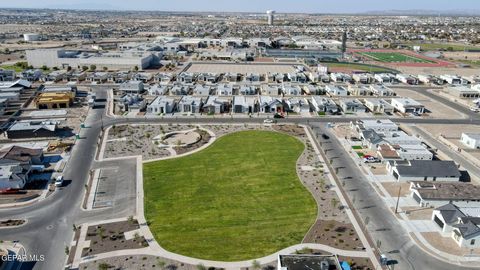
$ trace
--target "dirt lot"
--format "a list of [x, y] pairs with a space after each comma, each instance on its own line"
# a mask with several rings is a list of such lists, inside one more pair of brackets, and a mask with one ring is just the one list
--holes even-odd
[[282, 73], [287, 73], [294, 72], [293, 64], [291, 65], [273, 65], [251, 64], [230, 64], [200, 63], [194, 63], [186, 72], [211, 73], [225, 73], [229, 72], [234, 73], [240, 73], [245, 74], [250, 73], [267, 74], [268, 72], [275, 73], [275, 72]]
[[[465, 255], [470, 254], [470, 249], [466, 248], [460, 248], [454, 240], [450, 237], [443, 237], [440, 233], [436, 232], [425, 232], [420, 234], [433, 246], [439, 250], [448, 253], [460, 256], [464, 256]], [[474, 254], [480, 255], [478, 248], [477, 250], [472, 253]]]
[[116, 250], [131, 249], [136, 249], [148, 246], [148, 244], [142, 235], [129, 240], [125, 239], [124, 233], [135, 230], [139, 228], [138, 222], [135, 220], [130, 221], [125, 221], [94, 226], [89, 227], [87, 233], [86, 240], [90, 240], [90, 248], [85, 248], [82, 252], [82, 257], [103, 253]]
[[319, 243], [345, 250], [359, 250], [363, 249], [363, 246], [357, 235], [354, 230], [352, 224], [348, 224], [342, 223], [335, 221], [322, 221], [318, 220], [312, 229], [306, 236], [303, 242], [306, 243]]
[[404, 211], [408, 211], [408, 218], [411, 220], [430, 220], [432, 217], [433, 208], [429, 208], [411, 207], [402, 207], [403, 212]]
[[427, 131], [435, 137], [442, 135], [447, 138], [450, 139], [450, 138], [459, 140], [461, 136], [461, 134], [465, 132], [470, 133], [480, 133], [480, 126], [470, 125], [446, 125], [426, 124], [422, 124], [418, 126], [420, 127]]
[[422, 89], [417, 92], [409, 90], [397, 88], [393, 88], [399, 97], [408, 97], [413, 99], [423, 104], [428, 111], [430, 111], [429, 116], [431, 118], [454, 119], [465, 118], [465, 115], [440, 103], [425, 96], [418, 92], [423, 91]]
[[400, 196], [403, 197], [408, 196], [410, 193], [410, 183], [390, 182], [382, 182], [381, 184], [386, 190], [389, 194], [389, 195], [393, 197], [397, 197], [398, 195], [399, 188], [401, 188]]

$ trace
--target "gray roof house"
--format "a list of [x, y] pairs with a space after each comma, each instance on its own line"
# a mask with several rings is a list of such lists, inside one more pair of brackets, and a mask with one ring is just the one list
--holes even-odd
[[175, 99], [167, 96], [157, 96], [147, 107], [147, 114], [159, 114], [172, 113], [175, 111], [177, 103]]
[[459, 181], [461, 174], [457, 166], [454, 161], [431, 160], [412, 160], [408, 161], [389, 161], [387, 164], [387, 170], [399, 181]]
[[203, 112], [209, 114], [213, 114], [228, 113], [230, 112], [231, 100], [230, 98], [214, 96], [209, 96], [207, 100], [203, 106]]

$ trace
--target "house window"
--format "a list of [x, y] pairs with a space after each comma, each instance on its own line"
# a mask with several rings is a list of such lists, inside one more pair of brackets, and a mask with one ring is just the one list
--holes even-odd
[[475, 239], [472, 239], [470, 243], [470, 245], [473, 245], [471, 246], [475, 245]]

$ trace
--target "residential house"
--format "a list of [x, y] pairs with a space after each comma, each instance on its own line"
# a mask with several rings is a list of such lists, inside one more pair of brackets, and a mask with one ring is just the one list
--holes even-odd
[[396, 82], [396, 78], [395, 75], [387, 73], [379, 73], [374, 75], [374, 79], [379, 83], [381, 84], [388, 83], [394, 83]]
[[322, 113], [337, 114], [339, 110], [337, 105], [332, 99], [324, 97], [316, 96], [312, 96], [309, 101], [310, 103], [311, 110], [316, 112], [318, 113]]
[[24, 139], [42, 137], [57, 137], [58, 135], [57, 130], [58, 122], [50, 120], [48, 121], [23, 120], [21, 121], [17, 121], [10, 125], [6, 132], [7, 138], [12, 139]]
[[108, 72], [94, 72], [87, 75], [86, 80], [87, 82], [96, 83], [103, 83], [107, 81], [109, 74]]
[[164, 84], [168, 84], [173, 81], [175, 76], [171, 73], [158, 73], [154, 75], [153, 80], [155, 83], [159, 83], [163, 85]]
[[233, 86], [230, 84], [220, 84], [216, 87], [218, 88], [215, 90], [217, 96], [232, 96], [234, 94], [233, 90]]
[[14, 70], [12, 70], [0, 69], [0, 81], [14, 81], [16, 78], [16, 74]]
[[240, 95], [253, 95], [257, 94], [256, 88], [254, 86], [248, 85], [241, 85], [238, 91], [239, 96]]
[[403, 83], [411, 85], [417, 85], [418, 83], [418, 79], [415, 77], [410, 75], [404, 74], [397, 74], [396, 77], [397, 80]]
[[212, 88], [210, 86], [204, 85], [196, 85], [193, 91], [193, 95], [198, 96], [209, 96]]
[[353, 99], [343, 98], [345, 99], [341, 99], [339, 104], [343, 112], [347, 113], [366, 112], [366, 107], [357, 99]]
[[147, 89], [149, 95], [153, 96], [162, 95], [166, 95], [169, 89], [169, 86], [166, 85], [156, 84]]
[[361, 86], [349, 85], [347, 89], [348, 92], [353, 96], [371, 96], [372, 94], [371, 89], [365, 86]]
[[443, 234], [450, 234], [459, 247], [473, 249], [480, 247], [480, 207], [460, 207], [451, 202], [435, 209], [432, 214], [432, 220], [436, 223]]
[[122, 83], [119, 87], [119, 91], [123, 93], [124, 94], [139, 94], [143, 93], [144, 89], [144, 83], [141, 81], [137, 81], [131, 80], [124, 83]]
[[279, 85], [266, 84], [262, 84], [264, 85], [261, 85], [261, 95], [270, 96], [276, 96], [280, 95], [280, 89]]
[[220, 78], [220, 75], [215, 73], [199, 73], [197, 77], [197, 82], [201, 82], [209, 84], [214, 84], [218, 82]]
[[436, 182], [414, 181], [410, 183], [410, 195], [421, 207], [439, 207], [446, 204], [451, 203], [461, 207], [480, 207], [480, 186], [469, 183], [461, 182]]
[[177, 112], [184, 113], [200, 113], [203, 104], [203, 100], [201, 97], [187, 96], [183, 96], [177, 104]]
[[299, 85], [284, 84], [286, 83], [282, 84], [282, 88], [281, 90], [283, 95], [286, 96], [297, 96], [302, 94], [302, 90]]
[[41, 76], [42, 78], [43, 73], [41, 70], [37, 69], [29, 69], [24, 71], [23, 71], [20, 76], [20, 78], [21, 78], [28, 81], [33, 82], [40, 80]]
[[234, 96], [233, 101], [233, 112], [236, 113], [247, 113], [251, 114], [252, 113], [256, 113], [257, 111], [258, 103], [257, 105], [256, 97], [250, 96]]
[[394, 96], [396, 95], [395, 91], [390, 88], [385, 86], [386, 85], [370, 85], [370, 89], [373, 95], [381, 97], [386, 96]]
[[326, 93], [330, 96], [347, 96], [348, 94], [347, 88], [346, 90], [345, 87], [341, 86], [332, 85], [328, 85], [325, 87]]
[[128, 112], [137, 112], [143, 111], [146, 107], [146, 100], [141, 97], [141, 95], [137, 94], [125, 94], [119, 98], [119, 100], [118, 104], [120, 105], [122, 110]]
[[480, 92], [476, 89], [465, 86], [460, 86], [450, 87], [446, 88], [446, 90], [449, 94], [457, 98], [470, 99], [476, 99], [480, 97]]
[[176, 109], [176, 107], [177, 101], [173, 98], [166, 96], [157, 96], [147, 107], [147, 114], [168, 114], [173, 113]]
[[230, 111], [231, 103], [231, 99], [230, 98], [214, 96], [209, 96], [207, 100], [203, 106], [203, 112], [209, 114], [218, 114], [229, 113]]
[[480, 149], [480, 134], [478, 133], [464, 133], [466, 132], [462, 133], [460, 141], [467, 147], [471, 149]]
[[191, 84], [195, 82], [196, 80], [197, 75], [193, 73], [183, 72], [177, 76], [177, 82], [183, 83], [186, 84]]
[[352, 75], [352, 79], [357, 83], [362, 84], [370, 84], [374, 82], [375, 80], [373, 76], [367, 73], [357, 73]]
[[345, 83], [349, 82], [348, 83], [354, 82], [351, 76], [347, 74], [343, 73], [332, 73], [331, 72], [330, 77], [333, 82]]
[[283, 113], [284, 111], [284, 105], [282, 100], [278, 98], [276, 98], [269, 96], [265, 96], [261, 95], [263, 96], [259, 96], [259, 109], [260, 113]]
[[310, 107], [308, 102], [303, 98], [292, 97], [284, 100], [285, 110], [288, 112], [302, 113], [311, 111], [310, 110]]
[[188, 95], [190, 91], [190, 87], [185, 85], [174, 85], [169, 91], [170, 95], [178, 96], [183, 95]]
[[461, 174], [457, 166], [454, 161], [432, 160], [409, 160], [405, 161], [393, 161], [387, 162], [387, 171], [399, 181], [459, 181]]
[[420, 103], [410, 98], [393, 98], [391, 102], [391, 105], [397, 110], [402, 113], [404, 113], [423, 114], [425, 111], [425, 106]]
[[365, 99], [364, 101], [365, 105], [371, 112], [375, 113], [379, 113], [383, 114], [384, 113], [389, 114], [393, 114], [394, 112], [394, 107], [389, 103], [383, 99]]

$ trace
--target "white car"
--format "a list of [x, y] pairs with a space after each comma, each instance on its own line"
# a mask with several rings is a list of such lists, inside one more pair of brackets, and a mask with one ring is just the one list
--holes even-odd
[[479, 109], [475, 107], [470, 107], [470, 110], [473, 112], [479, 112]]
[[263, 123], [268, 124], [273, 124], [274, 122], [274, 120], [270, 119], [265, 119], [263, 122]]
[[64, 179], [62, 175], [58, 176], [57, 176], [55, 180], [55, 186], [57, 187], [61, 187], [63, 185]]

